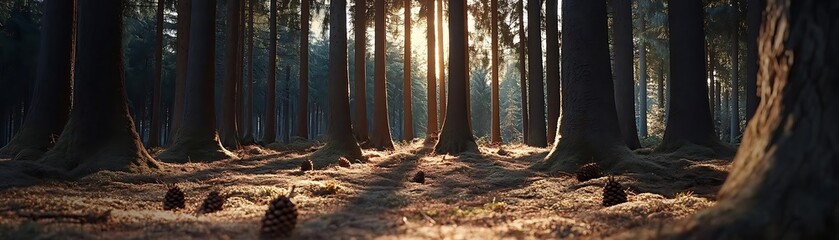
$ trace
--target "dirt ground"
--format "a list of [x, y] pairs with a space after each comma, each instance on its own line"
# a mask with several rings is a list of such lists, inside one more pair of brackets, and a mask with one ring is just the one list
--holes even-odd
[[[666, 176], [644, 173], [614, 174], [627, 189], [629, 202], [609, 207], [601, 207], [601, 196], [606, 177], [580, 183], [570, 174], [534, 172], [528, 169], [531, 164], [545, 157], [549, 150], [516, 145], [502, 147], [507, 152], [500, 155], [497, 147], [481, 146], [481, 154], [468, 154], [457, 157], [429, 155], [431, 145], [419, 141], [400, 145], [394, 152], [364, 151], [370, 163], [352, 165], [349, 169], [335, 165], [304, 173], [299, 171], [299, 165], [315, 147], [275, 151], [251, 147], [238, 153], [243, 158], [209, 163], [169, 164], [164, 172], [152, 174], [130, 174], [114, 172], [102, 172], [71, 182], [50, 181], [11, 187], [9, 176], [0, 176], [0, 239], [255, 239], [268, 202], [277, 195], [286, 194], [294, 186], [293, 202], [297, 205], [300, 215], [293, 239], [599, 239], [617, 236], [642, 228], [650, 229], [674, 223], [714, 204], [714, 195], [727, 174], [729, 162], [705, 157], [685, 157], [658, 154], [644, 155], [646, 151], [637, 151], [639, 159], [659, 163], [672, 171]], [[187, 209], [174, 212], [162, 210], [162, 200], [168, 185], [176, 183], [186, 193]], [[205, 196], [212, 190], [218, 190], [229, 198], [222, 211], [209, 214], [197, 214], [196, 210]], [[87, 214], [111, 211], [107, 222], [82, 224], [67, 219], [33, 219], [46, 214]], [[425, 171], [427, 177], [425, 185], [408, 181], [419, 170]]]

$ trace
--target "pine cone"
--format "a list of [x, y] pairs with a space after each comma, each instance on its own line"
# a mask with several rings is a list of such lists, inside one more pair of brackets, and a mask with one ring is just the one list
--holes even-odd
[[612, 177], [609, 177], [605, 186], [603, 189], [603, 203], [602, 201], [603, 206], [612, 206], [618, 204], [627, 202], [627, 195], [622, 185]]
[[199, 210], [199, 212], [204, 213], [210, 213], [219, 211], [223, 210], [223, 206], [226, 201], [225, 197], [220, 195], [218, 191], [211, 191], [207, 197], [204, 201]]
[[424, 184], [425, 182], [425, 173], [422, 171], [418, 171], [412, 179], [411, 181], [414, 182]]
[[301, 171], [303, 172], [313, 170], [313, 164], [311, 160], [307, 160], [302, 163], [301, 164]]
[[269, 207], [264, 216], [261, 222], [262, 223], [261, 232], [262, 236], [268, 238], [275, 237], [288, 237], [294, 229], [296, 224], [298, 215], [295, 204], [291, 202], [289, 198], [285, 196], [280, 196], [269, 202]]
[[602, 177], [602, 174], [599, 165], [596, 163], [590, 163], [583, 165], [576, 174], [576, 177], [578, 181], [583, 182], [593, 179], [597, 178]]
[[350, 161], [343, 157], [341, 157], [340, 159], [339, 157], [338, 163], [340, 167], [349, 168], [350, 168], [352, 163]]
[[163, 209], [166, 210], [180, 209], [185, 208], [185, 195], [178, 186], [174, 186], [169, 189], [165, 195], [164, 200]]

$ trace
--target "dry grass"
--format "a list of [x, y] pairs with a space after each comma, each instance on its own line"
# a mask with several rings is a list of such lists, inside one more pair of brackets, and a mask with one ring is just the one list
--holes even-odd
[[[221, 161], [207, 164], [193, 163], [168, 165], [165, 172], [149, 175], [103, 172], [72, 182], [42, 182], [25, 186], [0, 188], [0, 239], [91, 239], [253, 239], [258, 237], [259, 222], [272, 197], [288, 194], [294, 186], [293, 202], [298, 206], [300, 217], [293, 238], [306, 239], [358, 238], [363, 239], [530, 239], [563, 238], [599, 239], [614, 236], [643, 227], [650, 228], [682, 219], [714, 204], [714, 194], [726, 176], [727, 162], [719, 160], [693, 161], [666, 155], [648, 155], [639, 157], [673, 169], [673, 176], [660, 176], [641, 173], [620, 174], [618, 178], [628, 189], [630, 202], [602, 208], [600, 196], [606, 177], [580, 183], [571, 176], [530, 171], [528, 166], [547, 155], [547, 150], [522, 146], [504, 146], [505, 154], [499, 156], [497, 147], [481, 147], [482, 154], [466, 154], [458, 157], [429, 155], [429, 146], [417, 141], [399, 145], [395, 151], [364, 151], [370, 163], [354, 165], [348, 169], [333, 165], [305, 173], [299, 172], [299, 164], [307, 158], [311, 145], [298, 143], [296, 147], [272, 146], [272, 150], [249, 148], [236, 152], [243, 159]], [[21, 212], [85, 213], [112, 210], [110, 222], [100, 224], [82, 224], [52, 220], [31, 221], [20, 216]], [[162, 198], [168, 185], [177, 183], [187, 195], [187, 208], [176, 212], [162, 210]], [[207, 193], [215, 189], [229, 197], [224, 210], [216, 213], [199, 215], [195, 211]], [[407, 180], [419, 169], [426, 173], [426, 184], [411, 183]]]

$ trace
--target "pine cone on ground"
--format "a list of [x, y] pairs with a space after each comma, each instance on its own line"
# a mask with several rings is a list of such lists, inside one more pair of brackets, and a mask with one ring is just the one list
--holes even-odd
[[303, 172], [313, 170], [313, 164], [311, 160], [305, 160], [301, 165], [301, 171]]
[[218, 191], [211, 191], [199, 209], [199, 212], [204, 213], [210, 213], [219, 211], [223, 210], [223, 206], [226, 201], [225, 197], [220, 195]]
[[612, 177], [609, 177], [603, 190], [603, 203], [602, 201], [603, 206], [611, 206], [627, 202], [627, 195], [622, 185]]
[[419, 184], [424, 184], [425, 182], [425, 173], [422, 171], [418, 171], [415, 175], [411, 180], [412, 182], [421, 183]]
[[289, 198], [285, 196], [280, 196], [269, 202], [269, 207], [261, 221], [262, 226], [261, 229], [261, 235], [267, 238], [288, 237], [294, 229], [297, 222], [298, 213], [295, 204], [291, 202]]
[[341, 157], [340, 159], [339, 157], [338, 163], [340, 167], [349, 168], [350, 168], [352, 163], [350, 161], [343, 157]]
[[590, 163], [583, 165], [576, 174], [576, 177], [578, 181], [583, 182], [593, 179], [597, 178], [602, 177], [602, 174], [599, 165], [596, 163]]
[[177, 186], [172, 186], [166, 193], [164, 198], [163, 209], [166, 210], [180, 209], [185, 208], [185, 195], [183, 191]]

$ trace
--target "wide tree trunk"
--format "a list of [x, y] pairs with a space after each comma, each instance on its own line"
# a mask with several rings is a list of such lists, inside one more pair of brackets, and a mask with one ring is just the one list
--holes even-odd
[[445, 65], [444, 48], [444, 30], [443, 23], [444, 19], [443, 12], [443, 0], [437, 0], [437, 28], [438, 32], [437, 37], [437, 56], [439, 60], [438, 62], [439, 76], [438, 74], [439, 84], [439, 99], [440, 103], [439, 112], [439, 117], [438, 119], [440, 123], [439, 127], [442, 129], [442, 124], [445, 119], [447, 110], [446, 79]]
[[367, 102], [367, 92], [366, 88], [367, 80], [366, 62], [367, 48], [367, 0], [357, 0], [355, 10], [355, 25], [354, 29], [355, 37], [354, 41], [355, 51], [355, 55], [354, 88], [355, 92], [354, 107], [354, 123], [353, 128], [357, 142], [364, 146], [369, 142], [368, 127]]
[[746, 129], [744, 138], [728, 177], [720, 190], [716, 207], [698, 215], [685, 225], [677, 239], [836, 239], [839, 227], [839, 213], [836, 209], [839, 201], [839, 175], [835, 174], [839, 166], [839, 148], [836, 144], [839, 128], [835, 123], [839, 121], [839, 34], [825, 34], [836, 28], [836, 23], [839, 19], [839, 2], [812, 0], [767, 0], [763, 24], [759, 39], [759, 57], [761, 64], [757, 77], [762, 103]]
[[214, 91], [214, 77], [213, 79], [215, 52], [215, 0], [193, 1], [192, 8], [192, 22], [190, 32], [188, 76], [186, 86], [185, 100], [188, 104], [185, 107], [184, 121], [179, 130], [177, 140], [167, 149], [157, 157], [162, 160], [169, 162], [180, 162], [212, 161], [236, 157], [220, 144], [216, 130], [213, 95]]
[[438, 123], [437, 98], [436, 84], [437, 78], [437, 70], [436, 66], [437, 62], [437, 58], [435, 45], [436, 35], [435, 22], [436, 18], [435, 9], [435, 1], [428, 1], [426, 13], [427, 49], [427, 118], [427, 139], [436, 138], [439, 131]]
[[[269, 31], [268, 68], [265, 109], [265, 117], [264, 132], [262, 142], [264, 144], [270, 144], [276, 142], [276, 84], [277, 54], [277, 0], [270, 0], [269, 27]], [[301, 69], [301, 88], [299, 92], [302, 95], [307, 94], [308, 82], [305, 90], [302, 86], [304, 81], [302, 78], [303, 72]], [[308, 30], [308, 17], [300, 19]], [[304, 6], [308, 6], [308, 0], [304, 0]], [[302, 15], [308, 15], [308, 11], [304, 11]], [[308, 34], [304, 34], [306, 38], [308, 42]], [[301, 53], [307, 48], [301, 48]], [[307, 65], [304, 69], [308, 69]], [[301, 54], [301, 59], [304, 57]], [[308, 63], [308, 58], [305, 62]], [[307, 42], [305, 45], [308, 46]]]
[[41, 162], [47, 165], [68, 171], [70, 176], [81, 176], [102, 170], [112, 170], [134, 172], [148, 172], [161, 168], [160, 164], [147, 153], [134, 129], [134, 124], [128, 111], [126, 91], [124, 86], [122, 39], [124, 1], [104, 0], [78, 0], [78, 33], [77, 56], [73, 108], [66, 126], [54, 148], [45, 154]]
[[236, 93], [236, 84], [239, 80], [239, 68], [241, 59], [239, 58], [240, 40], [239, 36], [240, 28], [241, 9], [240, 0], [227, 0], [227, 35], [226, 50], [225, 77], [223, 81], [222, 98], [222, 122], [219, 129], [219, 133], [222, 144], [228, 149], [238, 149], [240, 146], [237, 120], [239, 115], [235, 105], [238, 97]]
[[373, 132], [370, 142], [370, 147], [378, 149], [393, 149], [393, 143], [391, 137], [388, 115], [387, 101], [386, 61], [386, 40], [385, 36], [386, 32], [386, 7], [385, 0], [375, 0], [375, 46], [374, 99]]
[[[548, 0], [545, 2], [546, 22], [546, 36], [547, 40], [546, 49], [546, 85], [547, 91], [547, 141], [551, 141], [555, 139], [561, 106], [560, 105], [560, 70], [559, 53], [560, 47], [559, 43], [558, 24], [557, 10], [558, 4], [558, 0]], [[631, 19], [629, 23], [631, 29]], [[492, 37], [496, 37], [495, 33]]]
[[301, 24], [300, 41], [300, 47], [299, 52], [300, 60], [298, 99], [297, 125], [296, 136], [302, 138], [308, 138], [308, 99], [309, 61], [309, 56], [310, 8], [310, 0], [302, 0], [301, 7], [301, 16], [300, 20]]
[[247, 67], [247, 87], [245, 95], [246, 97], [244, 101], [244, 116], [242, 125], [243, 136], [241, 140], [241, 144], [251, 144], [255, 143], [255, 139], [253, 129], [253, 124], [254, 84], [254, 73], [253, 69], [254, 65], [254, 9], [256, 6], [256, 0], [249, 0], [248, 30], [247, 49], [248, 54], [247, 59], [248, 64]]
[[547, 132], [545, 122], [545, 96], [543, 82], [542, 47], [541, 34], [541, 1], [528, 1], [527, 11], [528, 9], [528, 40], [528, 57], [531, 61], [528, 62], [529, 75], [528, 100], [529, 109], [528, 113], [529, 129], [529, 134], [525, 142], [527, 145], [537, 147], [547, 147]]
[[526, 50], [527, 52], [525, 29], [524, 14], [524, 1], [520, 0], [517, 5], [519, 26], [518, 32], [519, 40], [519, 63], [518, 65], [520, 77], [520, 93], [521, 109], [522, 139], [524, 143], [529, 137], [528, 101], [527, 79]]
[[[349, 103], [347, 34], [346, 27], [346, 0], [332, 0], [330, 5], [329, 51], [329, 74], [328, 94], [329, 108], [326, 145], [319, 150], [316, 155], [340, 156], [352, 160], [363, 159], [361, 150], [353, 135]], [[323, 167], [335, 162], [338, 158], [332, 157], [319, 157], [313, 158], [316, 166]]]
[[[633, 71], [634, 67], [632, 28], [632, 5], [630, 0], [614, 0], [611, 5], [614, 13], [613, 27], [614, 57], [614, 86], [615, 90], [614, 95], [618, 120], [621, 133], [623, 140], [630, 149], [638, 149], [640, 146], [635, 119], [635, 109], [634, 92], [635, 88], [634, 75]], [[640, 61], [639, 78], [641, 83], [645, 83], [646, 72], [645, 65], [645, 61]], [[640, 128], [646, 130], [646, 115], [644, 110], [640, 116], [642, 124]], [[640, 94], [644, 99], [646, 84], [642, 84]], [[643, 57], [644, 49], [639, 49]], [[644, 46], [643, 42], [639, 47]]]
[[[75, 1], [53, 0], [46, 0], [44, 4], [44, 13], [42, 21], [42, 35], [40, 39], [40, 52], [38, 58], [38, 69], [35, 81], [35, 87], [28, 115], [21, 128], [11, 141], [0, 150], [0, 157], [22, 160], [35, 160], [41, 157], [55, 142], [68, 120], [71, 107], [75, 39], [74, 30], [74, 15], [76, 11]], [[4, 111], [0, 111], [0, 118], [8, 119]], [[8, 126], [0, 124], [0, 128], [4, 129]], [[6, 103], [2, 103], [2, 108], [6, 108]], [[5, 138], [0, 141], [5, 142]]]
[[163, 33], [164, 27], [164, 18], [165, 2], [162, 0], [158, 0], [157, 6], [156, 19], [155, 62], [154, 76], [152, 78], [153, 92], [152, 103], [151, 120], [148, 139], [146, 147], [152, 148], [160, 146], [160, 136], [162, 121], [162, 114], [161, 109], [162, 105], [161, 98], [162, 71], [163, 61], [163, 45], [164, 37]]
[[746, 44], [747, 48], [746, 67], [745, 91], [746, 109], [746, 122], [748, 122], [753, 116], [760, 101], [757, 91], [756, 81], [758, 70], [758, 56], [757, 41], [762, 18], [762, 10], [764, 9], [766, 0], [748, 0], [747, 25], [748, 26]]
[[491, 82], [491, 135], [490, 140], [492, 144], [502, 144], [500, 125], [500, 118], [499, 73], [499, 63], [498, 28], [498, 0], [491, 0], [491, 49], [492, 53], [491, 60], [491, 73], [492, 77]]
[[466, 83], [468, 80], [468, 46], [466, 10], [466, 5], [465, 1], [449, 1], [449, 27], [450, 31], [449, 38], [450, 47], [449, 58], [449, 102], [447, 111], [442, 130], [438, 141], [433, 150], [439, 154], [459, 154], [465, 152], [479, 151], [473, 135], [467, 109], [468, 107], [469, 96], [466, 87]]
[[[739, 119], [740, 119], [739, 114], [739, 35], [737, 25], [733, 23], [735, 27], [734, 26], [731, 33], [732, 39], [730, 56], [731, 68], [730, 84], [731, 88], [730, 111], [730, 124], [729, 143], [735, 143], [740, 134]], [[734, 12], [737, 12], [737, 0], [733, 1], [734, 7]], [[731, 13], [735, 19], [736, 19], [736, 13]]]
[[173, 108], [172, 121], [167, 142], [168, 145], [174, 142], [178, 136], [177, 132], [181, 127], [183, 120], [183, 115], [185, 104], [185, 96], [187, 75], [190, 35], [191, 16], [192, 0], [177, 0], [177, 6], [178, 20], [176, 28], [177, 32], [176, 68], [175, 91]]
[[705, 45], [703, 23], [703, 9], [701, 0], [671, 1], [668, 7], [671, 54], [670, 60], [672, 81], [671, 100], [663, 142], [658, 146], [657, 151], [664, 152], [672, 152], [686, 145], [697, 145], [711, 148], [718, 154], [728, 154], [732, 151], [727, 147], [722, 145], [714, 132], [713, 123], [709, 109], [708, 92], [705, 80]]
[[404, 68], [403, 73], [404, 77], [403, 86], [403, 109], [404, 113], [403, 122], [403, 130], [402, 134], [403, 140], [409, 141], [414, 138], [412, 102], [412, 88], [411, 65], [412, 61], [411, 42], [411, 15], [412, 7], [411, 0], [404, 0], [404, 14], [405, 19], [404, 30]]
[[535, 169], [554, 171], [576, 171], [580, 166], [593, 160], [605, 168], [610, 168], [623, 161], [632, 159], [632, 155], [622, 139], [616, 111], [608, 45], [607, 8], [605, 1], [576, 0], [563, 0], [562, 11], [563, 18], [562, 51], [563, 55], [562, 66], [563, 81], [562, 96], [563, 112], [558, 136], [551, 151], [545, 160], [535, 165]]

